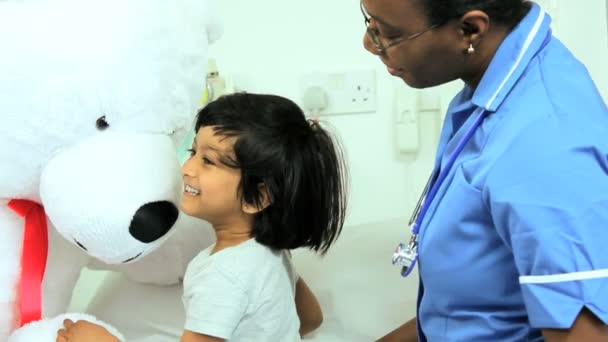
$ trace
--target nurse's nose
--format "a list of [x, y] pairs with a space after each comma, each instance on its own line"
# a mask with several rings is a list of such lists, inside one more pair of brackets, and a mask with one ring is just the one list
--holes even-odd
[[363, 45], [366, 50], [371, 53], [375, 55], [379, 55], [379, 53], [377, 49], [371, 40], [371, 39], [367, 33], [366, 31], [363, 36]]

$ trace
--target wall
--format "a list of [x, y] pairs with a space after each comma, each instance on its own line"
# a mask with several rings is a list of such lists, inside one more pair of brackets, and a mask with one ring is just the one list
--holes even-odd
[[[376, 68], [378, 104], [376, 113], [325, 117], [327, 121], [337, 129], [347, 150], [351, 175], [351, 197], [347, 226], [405, 217], [409, 215], [430, 169], [441, 115], [437, 113], [426, 113], [421, 119], [421, 151], [414, 155], [399, 155], [395, 147], [394, 118], [394, 93], [398, 92], [401, 96], [409, 96], [413, 93], [406, 86], [390, 77], [381, 63], [362, 48], [363, 21], [357, 0], [312, 0], [304, 1], [282, 0], [249, 1], [241, 0], [220, 0], [219, 5], [224, 14], [226, 26], [224, 38], [211, 47], [211, 55], [217, 59], [221, 73], [233, 77], [236, 86], [247, 91], [276, 93], [300, 102], [299, 80], [301, 75], [313, 71], [335, 71], [362, 68]], [[541, 0], [543, 5], [556, 16], [556, 33], [586, 63], [601, 89], [604, 98], [608, 99], [608, 70], [604, 65], [608, 57], [605, 1], [601, 0], [585, 0], [585, 7], [574, 1], [560, 1], [556, 8], [557, 0]], [[458, 83], [430, 91], [441, 97], [441, 102], [445, 105], [458, 88]]]

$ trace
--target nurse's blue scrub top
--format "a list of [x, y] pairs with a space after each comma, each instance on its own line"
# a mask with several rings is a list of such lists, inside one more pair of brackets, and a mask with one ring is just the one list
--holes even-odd
[[420, 341], [543, 341], [540, 328], [569, 328], [584, 306], [608, 324], [608, 111], [586, 69], [550, 32], [550, 18], [534, 4], [526, 17], [508, 36], [498, 50], [476, 90], [465, 87], [450, 104], [439, 143], [436, 167], [444, 166], [450, 154], [475, 119], [471, 114], [477, 107], [484, 107], [490, 112], [459, 156], [432, 203], [422, 224], [419, 239], [419, 271], [418, 326]]

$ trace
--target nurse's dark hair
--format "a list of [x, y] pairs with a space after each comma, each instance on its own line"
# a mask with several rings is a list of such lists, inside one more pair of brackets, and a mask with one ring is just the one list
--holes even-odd
[[198, 114], [195, 126], [196, 132], [202, 127], [212, 127], [217, 136], [235, 139], [233, 156], [223, 156], [219, 162], [229, 167], [241, 169], [241, 179], [238, 190], [242, 201], [261, 209], [264, 200], [261, 184], [266, 188], [271, 203], [253, 217], [252, 236], [260, 243], [276, 250], [306, 247], [324, 254], [338, 237], [344, 224], [347, 198], [347, 172], [341, 148], [336, 139], [318, 123], [307, 119], [301, 109], [292, 101], [279, 96], [258, 94], [237, 93], [223, 96], [205, 106]]
[[490, 18], [490, 19], [507, 26], [511, 28], [515, 26], [525, 15], [529, 6], [525, 0], [419, 0], [423, 5], [428, 15], [430, 24], [442, 24], [451, 19], [461, 16], [471, 10], [480, 10], [485, 12]]

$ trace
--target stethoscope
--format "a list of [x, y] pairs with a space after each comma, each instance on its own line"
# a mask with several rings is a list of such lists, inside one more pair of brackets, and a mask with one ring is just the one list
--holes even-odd
[[433, 200], [442, 184], [449, 173], [456, 159], [481, 123], [488, 112], [482, 106], [475, 111], [476, 117], [472, 125], [461, 140], [458, 143], [455, 149], [450, 156], [445, 166], [438, 173], [437, 168], [433, 171], [426, 184], [409, 221], [409, 226], [411, 226], [412, 235], [408, 245], [400, 243], [395, 250], [392, 259], [393, 265], [402, 265], [401, 274], [404, 278], [410, 274], [418, 260], [418, 243], [419, 231], [424, 218]]

